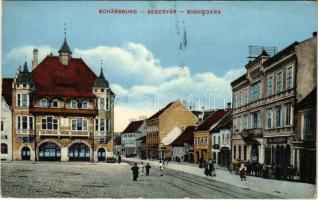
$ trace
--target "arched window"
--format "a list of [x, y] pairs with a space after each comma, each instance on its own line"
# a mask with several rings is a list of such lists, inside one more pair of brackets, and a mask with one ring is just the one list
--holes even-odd
[[50, 142], [46, 142], [42, 144], [41, 144], [39, 148], [39, 160], [42, 161], [60, 161], [61, 157], [61, 152], [60, 148], [57, 144]]
[[51, 107], [56, 108], [59, 106], [59, 100], [57, 99], [53, 99], [51, 103]]
[[241, 159], [241, 145], [239, 145], [238, 149], [239, 153], [238, 151], [238, 157], [240, 161]]
[[89, 161], [90, 157], [90, 149], [86, 144], [82, 143], [76, 143], [72, 145], [71, 146], [69, 149], [69, 160], [72, 161]]
[[71, 108], [78, 108], [78, 104], [77, 100], [73, 99], [71, 101]]
[[8, 145], [4, 143], [1, 143], [1, 154], [8, 154]]
[[247, 147], [248, 146], [244, 145], [244, 151], [243, 149], [244, 153], [244, 159], [246, 162], [247, 158]]
[[41, 98], [40, 101], [40, 106], [43, 107], [48, 107], [48, 100], [45, 98]]

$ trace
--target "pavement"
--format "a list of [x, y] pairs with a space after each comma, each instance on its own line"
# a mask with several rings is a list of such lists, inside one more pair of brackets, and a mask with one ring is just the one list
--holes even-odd
[[[230, 174], [226, 168], [215, 166], [216, 170], [216, 177], [208, 177], [217, 181], [237, 186], [242, 188], [256, 191], [280, 197], [281, 198], [296, 199], [316, 199], [317, 195], [316, 191], [316, 185], [312, 184], [298, 182], [278, 180], [274, 179], [266, 179], [259, 177], [247, 176], [246, 181], [241, 181], [239, 176], [234, 174]], [[203, 168], [199, 168], [197, 164], [185, 163], [180, 163], [170, 162], [164, 167], [171, 169], [203, 177], [205, 177]], [[159, 166], [159, 160], [143, 160], [136, 158], [128, 158], [122, 157], [122, 161], [127, 161], [148, 163], [153, 166]]]

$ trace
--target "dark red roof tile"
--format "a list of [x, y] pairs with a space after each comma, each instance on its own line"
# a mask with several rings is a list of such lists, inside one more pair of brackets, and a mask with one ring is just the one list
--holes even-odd
[[132, 133], [137, 132], [139, 128], [142, 124], [144, 121], [145, 120], [141, 120], [137, 121], [134, 121], [130, 122], [130, 123], [125, 129], [122, 133]]
[[92, 90], [95, 81], [97, 77], [94, 73], [86, 64], [82, 59], [78, 58], [71, 58], [69, 65], [66, 66], [62, 65], [57, 56], [47, 56], [32, 72], [32, 77], [36, 85], [36, 89], [35, 94], [44, 95], [72, 96], [77, 97], [94, 97]]
[[189, 143], [190, 145], [194, 145], [193, 144], [194, 135], [193, 132], [195, 128], [195, 126], [189, 126], [187, 127], [186, 127], [184, 131], [170, 144], [173, 146], [184, 146], [184, 143]]
[[230, 110], [226, 110], [220, 109], [221, 110], [217, 110], [210, 115], [210, 116], [199, 125], [197, 127], [195, 130], [196, 131], [206, 131], [210, 130], [211, 127], [220, 120], [229, 112], [230, 112]]
[[2, 95], [4, 98], [7, 104], [10, 106], [12, 105], [12, 86], [13, 78], [3, 78], [2, 81]]

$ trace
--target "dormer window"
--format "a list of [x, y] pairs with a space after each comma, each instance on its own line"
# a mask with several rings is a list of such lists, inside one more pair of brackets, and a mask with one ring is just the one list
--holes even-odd
[[78, 108], [78, 102], [74, 99], [72, 100], [71, 101], [71, 108]]
[[83, 100], [82, 103], [82, 107], [83, 109], [87, 109], [88, 107], [88, 103], [89, 105], [88, 100]]
[[41, 100], [40, 98], [40, 106], [43, 107], [48, 107], [48, 100], [46, 98], [42, 98]]
[[57, 104], [59, 103], [58, 99], [53, 99], [51, 103], [51, 107], [56, 108], [60, 105]]

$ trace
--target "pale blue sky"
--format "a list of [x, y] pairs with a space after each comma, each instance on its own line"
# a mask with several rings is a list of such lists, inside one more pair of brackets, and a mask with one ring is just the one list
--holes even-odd
[[[51, 50], [56, 55], [64, 37], [63, 26], [67, 22], [67, 36], [68, 42], [75, 56], [81, 56], [98, 75], [102, 58], [103, 66], [107, 78], [116, 94], [119, 101], [117, 105], [118, 113], [115, 120], [116, 130], [121, 130], [128, 122], [128, 118], [135, 118], [141, 115], [150, 115], [169, 101], [179, 98], [184, 98], [190, 101], [189, 96], [193, 95], [196, 100], [192, 100], [197, 108], [205, 105], [205, 108], [222, 107], [226, 102], [231, 101], [231, 93], [230, 82], [244, 72], [244, 67], [248, 60], [248, 45], [276, 46], [279, 51], [295, 41], [302, 41], [312, 36], [312, 32], [316, 30], [316, 2], [287, 1], [281, 2], [188, 2], [105, 2], [101, 1], [93, 2], [80, 1], [76, 2], [41, 2], [37, 1], [21, 2], [15, 1], [11, 2], [5, 1], [3, 5], [2, 72], [5, 77], [13, 77], [18, 66], [23, 64], [25, 55], [29, 66], [31, 66], [32, 52], [33, 47], [39, 47], [42, 54], [47, 55]], [[123, 15], [99, 14], [98, 9], [113, 9], [111, 8], [144, 10], [153, 9], [175, 9], [179, 10], [196, 9], [219, 9], [223, 13], [219, 15], [189, 15], [182, 13], [175, 15], [149, 15], [145, 13], [140, 13], [136, 15]], [[184, 29], [186, 31], [188, 44], [185, 50], [178, 50]], [[121, 99], [129, 96], [138, 97], [147, 97], [143, 100], [137, 99], [133, 100]], [[154, 102], [158, 94], [167, 101]], [[186, 67], [184, 71], [178, 65], [182, 64]]]

